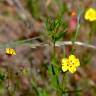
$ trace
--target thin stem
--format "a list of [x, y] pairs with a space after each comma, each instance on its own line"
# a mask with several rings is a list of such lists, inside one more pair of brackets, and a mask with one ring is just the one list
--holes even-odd
[[55, 58], [55, 41], [53, 44], [53, 54]]
[[8, 96], [11, 96], [10, 89], [9, 91], [10, 86], [10, 82], [9, 77], [10, 73], [9, 75], [9, 68], [7, 68], [7, 85], [8, 83], [7, 88], [6, 86]]
[[[55, 71], [55, 67], [54, 69], [55, 66], [52, 64], [51, 63], [52, 73], [55, 77], [56, 75], [55, 79], [56, 77], [56, 82], [58, 86], [58, 89], [57, 90], [59, 91], [58, 94], [59, 92], [58, 96], [60, 93], [59, 89], [60, 90], [62, 90], [60, 86], [59, 80], [57, 75]], [[53, 58], [55, 58], [56, 60], [55, 48], [55, 42], [53, 42]], [[55, 59], [53, 59], [53, 60], [54, 60]]]
[[[74, 45], [85, 46], [83, 47], [91, 48], [96, 50], [96, 46], [86, 43], [78, 41], [76, 41], [75, 40]], [[73, 43], [70, 41], [64, 41], [56, 43], [56, 46], [61, 47], [59, 46], [66, 45], [73, 45]]]
[[[0, 48], [2, 49], [3, 48], [10, 47], [14, 47], [19, 46], [25, 44], [25, 45], [28, 44], [26, 45], [32, 48], [35, 48], [39, 46], [40, 47], [41, 46], [42, 47], [46, 46], [45, 47], [50, 45], [46, 43], [41, 42], [43, 43], [41, 43], [37, 42], [39, 43], [34, 43], [34, 41], [32, 45], [32, 40], [36, 40], [34, 39], [38, 38], [39, 40], [39, 37], [36, 37], [36, 38], [32, 38], [30, 39], [24, 40], [13, 42], [6, 44], [0, 44]], [[96, 46], [94, 45], [89, 44], [84, 42], [76, 41], [75, 40], [74, 45], [82, 46], [96, 50]], [[55, 46], [60, 47], [63, 45], [73, 45], [72, 41], [59, 41], [61, 42], [57, 42], [55, 45]]]
[[80, 17], [82, 12], [79, 12], [79, 14], [77, 18], [77, 22], [76, 33], [72, 42], [73, 43], [72, 52], [73, 54], [74, 50], [74, 44], [75, 46], [74, 42], [76, 41], [79, 31], [80, 25]]
[[[32, 44], [32, 40], [33, 41], [40, 38], [39, 36], [37, 37], [36, 37], [24, 40], [14, 41], [9, 43], [1, 44], [0, 43], [0, 48], [13, 47], [20, 46], [18, 45], [26, 44], [31, 42]], [[35, 43], [36, 43], [36, 42], [35, 41]]]
[[73, 90], [71, 91], [63, 91], [63, 94], [68, 93], [72, 93], [81, 92], [83, 90]]
[[[41, 42], [43, 43], [35, 42], [34, 44], [34, 39], [36, 42], [36, 39], [40, 39], [40, 36], [39, 36], [37, 37], [36, 37], [24, 40], [17, 41], [9, 42], [4, 44], [0, 44], [0, 48], [2, 49], [3, 48], [10, 47], [14, 47], [19, 46], [25, 44], [26, 44], [31, 47], [34, 48], [38, 47], [39, 46], [43, 47], [44, 46], [49, 46], [49, 44], [45, 43]], [[77, 35], [79, 34], [77, 34], [79, 31], [79, 26], [78, 24], [76, 33], [75, 37], [74, 42], [70, 41], [61, 41], [54, 44], [54, 46], [62, 47], [60, 46], [65, 45], [76, 45], [83, 46], [89, 48], [95, 49], [96, 51], [96, 46], [94, 45], [93, 45], [86, 43], [78, 41], [76, 41]], [[80, 19], [80, 16], [79, 17]]]

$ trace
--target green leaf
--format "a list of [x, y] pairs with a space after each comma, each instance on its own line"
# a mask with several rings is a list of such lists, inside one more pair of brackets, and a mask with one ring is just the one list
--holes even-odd
[[46, 92], [47, 91], [41, 88], [38, 88], [39, 96], [48, 96], [48, 93]]
[[46, 23], [46, 27], [48, 31], [48, 34], [52, 41], [53, 42], [59, 41], [60, 40], [64, 37], [65, 33], [65, 31], [64, 31], [67, 27], [67, 23], [63, 21], [61, 17], [57, 17], [56, 19], [49, 18]]
[[38, 18], [36, 19], [40, 18], [40, 9], [39, 11], [40, 7], [39, 9], [40, 5], [39, 7], [39, 1], [37, 0], [27, 0], [27, 6], [33, 17]]
[[6, 77], [2, 74], [0, 74], [0, 81], [3, 81], [5, 78]]

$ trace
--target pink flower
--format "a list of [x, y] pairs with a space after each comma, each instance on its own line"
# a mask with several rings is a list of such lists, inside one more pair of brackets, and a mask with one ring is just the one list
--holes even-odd
[[69, 32], [71, 32], [75, 31], [77, 23], [77, 18], [76, 17], [72, 17], [69, 22]]

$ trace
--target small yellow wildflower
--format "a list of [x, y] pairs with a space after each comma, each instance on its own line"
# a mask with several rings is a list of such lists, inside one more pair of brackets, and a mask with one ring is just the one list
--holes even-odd
[[80, 66], [79, 58], [78, 60], [74, 55], [70, 55], [69, 58], [69, 60], [70, 64], [74, 64], [76, 67]]
[[9, 55], [16, 55], [16, 51], [14, 49], [10, 48], [6, 48], [6, 54]]
[[67, 58], [63, 58], [62, 61], [62, 68], [63, 72], [65, 72], [69, 69], [68, 64], [69, 64], [69, 60]]
[[96, 10], [93, 8], [89, 8], [85, 13], [84, 18], [87, 20], [91, 21], [95, 21], [96, 19]]
[[74, 55], [70, 55], [68, 59], [67, 58], [63, 58], [62, 61], [62, 68], [63, 72], [70, 71], [68, 72], [72, 73], [76, 72], [76, 68], [80, 66], [79, 58], [78, 60]]

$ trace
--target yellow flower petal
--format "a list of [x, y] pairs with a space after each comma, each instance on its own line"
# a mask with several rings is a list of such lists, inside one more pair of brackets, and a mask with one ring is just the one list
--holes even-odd
[[80, 62], [79, 59], [75, 59], [75, 66], [78, 67], [80, 66]]
[[69, 60], [74, 60], [76, 57], [74, 55], [70, 55], [69, 58]]
[[6, 48], [5, 52], [6, 50], [6, 54], [11, 55], [16, 55], [16, 51], [14, 49], [10, 48]]
[[62, 71], [65, 72], [69, 69], [68, 68], [69, 60], [67, 58], [63, 58], [62, 61]]
[[69, 67], [65, 65], [63, 66], [62, 67], [62, 71], [65, 72], [67, 71]]
[[79, 65], [80, 67], [80, 64], [79, 59], [74, 56], [76, 55], [70, 55], [68, 59], [67, 58], [63, 58], [62, 61], [62, 68], [63, 72], [65, 72], [69, 70], [70, 73], [72, 73], [76, 72], [76, 69]]
[[63, 58], [61, 62], [62, 62], [62, 64], [66, 63], [68, 59], [67, 58]]
[[79, 58], [78, 60], [74, 55], [70, 55], [69, 58], [70, 65], [71, 64], [76, 66], [76, 67], [80, 66]]
[[84, 18], [87, 20], [91, 21], [95, 21], [96, 19], [96, 10], [93, 8], [89, 8], [85, 13]]
[[76, 67], [74, 66], [70, 67], [69, 68], [69, 72], [72, 73], [76, 72]]

